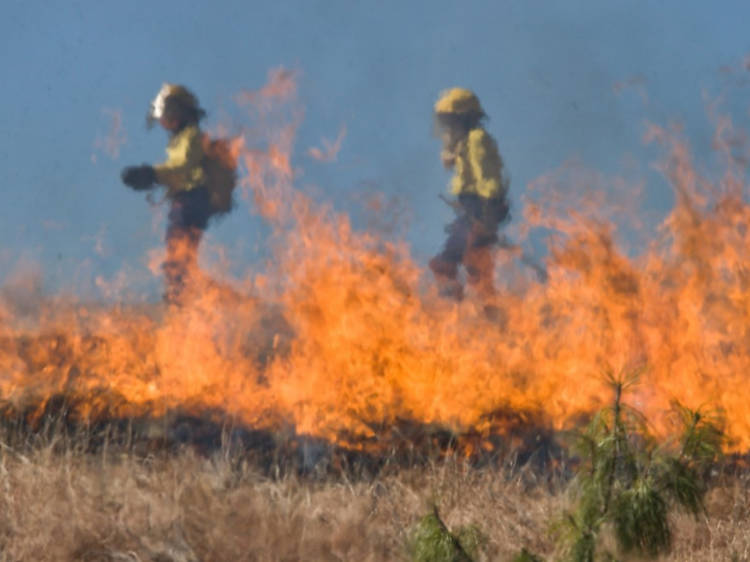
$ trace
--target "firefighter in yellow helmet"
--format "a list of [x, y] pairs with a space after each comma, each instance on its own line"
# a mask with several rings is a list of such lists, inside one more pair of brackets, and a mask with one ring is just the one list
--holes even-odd
[[465, 266], [468, 282], [484, 297], [494, 293], [492, 247], [498, 240], [497, 232], [500, 225], [509, 219], [509, 204], [507, 198], [509, 182], [504, 172], [504, 165], [495, 141], [482, 126], [485, 114], [476, 95], [468, 89], [454, 88], [442, 93], [435, 105], [435, 130], [442, 142], [441, 158], [445, 168], [455, 171], [449, 187], [454, 200], [450, 203], [457, 212], [457, 218], [445, 228], [448, 236], [441, 252], [429, 261], [429, 265], [439, 283], [442, 294], [459, 299], [463, 298], [463, 288], [458, 278], [459, 266]]
[[147, 120], [150, 128], [156, 121], [168, 132], [167, 158], [163, 163], [155, 165], [146, 164], [124, 168], [121, 175], [123, 183], [137, 190], [150, 190], [158, 184], [166, 186], [166, 197], [170, 204], [166, 234], [166, 259], [162, 266], [164, 271], [166, 288], [164, 298], [168, 303], [177, 304], [182, 302], [186, 286], [197, 267], [197, 257], [199, 242], [211, 216], [215, 213], [206, 181], [204, 141], [198, 122], [206, 115], [193, 93], [182, 85], [164, 84], [151, 104]]

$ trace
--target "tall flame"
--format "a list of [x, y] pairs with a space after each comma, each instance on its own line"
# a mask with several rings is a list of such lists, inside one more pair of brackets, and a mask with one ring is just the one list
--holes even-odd
[[[403, 418], [460, 429], [488, 430], [488, 415], [498, 411], [537, 412], [553, 427], [563, 427], [609, 401], [602, 373], [646, 367], [634, 400], [659, 425], [672, 399], [693, 407], [709, 405], [723, 409], [733, 451], [750, 449], [750, 414], [745, 401], [750, 389], [750, 278], [746, 264], [750, 255], [750, 207], [742, 199], [744, 184], [735, 168], [715, 184], [695, 173], [686, 144], [675, 133], [653, 127], [647, 139], [665, 144], [669, 154], [662, 169], [676, 193], [676, 205], [661, 226], [660, 236], [641, 256], [631, 257], [617, 243], [617, 230], [600, 193], [568, 204], [554, 193], [527, 203], [522, 217], [527, 225], [551, 230], [546, 282], [540, 283], [521, 269], [516, 258], [507, 254], [498, 266], [497, 279], [522, 279], [522, 283], [506, 283], [491, 303], [498, 314], [486, 315], [486, 303], [471, 297], [460, 303], [440, 299], [405, 242], [353, 228], [347, 216], [295, 189], [291, 153], [299, 113], [290, 111], [286, 122], [270, 130], [265, 149], [251, 148], [258, 136], [234, 144], [245, 170], [242, 189], [254, 208], [272, 225], [273, 257], [263, 272], [234, 287], [199, 275], [188, 306], [178, 309], [67, 305], [51, 298], [31, 325], [8, 306], [0, 311], [0, 396], [17, 405], [39, 403], [59, 391], [81, 397], [78, 415], [87, 416], [103, 411], [120, 415], [159, 414], [176, 407], [201, 411], [218, 409], [258, 428], [293, 426], [297, 431], [339, 441], [366, 439], [378, 428]], [[290, 73], [279, 69], [264, 89], [237, 98], [263, 115], [294, 99], [295, 86]]]

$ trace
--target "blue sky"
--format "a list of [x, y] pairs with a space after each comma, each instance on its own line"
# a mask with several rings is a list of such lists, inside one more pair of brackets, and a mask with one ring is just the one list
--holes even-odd
[[[143, 115], [163, 81], [183, 82], [194, 90], [209, 113], [208, 126], [215, 125], [218, 112], [239, 90], [261, 88], [271, 67], [285, 66], [299, 71], [299, 99], [306, 113], [297, 139], [294, 165], [305, 172], [300, 181], [343, 210], [356, 209], [358, 196], [373, 190], [402, 197], [414, 214], [407, 235], [417, 259], [424, 260], [442, 244], [443, 226], [452, 213], [436, 198], [450, 178], [440, 165], [438, 144], [431, 134], [431, 109], [439, 90], [456, 85], [471, 87], [480, 97], [512, 178], [511, 192], [516, 205], [528, 182], [572, 159], [608, 174], [619, 174], [625, 162], [633, 162], [646, 182], [645, 207], [663, 213], [670, 205], [669, 189], [650, 167], [658, 153], [642, 144], [645, 122], [681, 121], [696, 153], [708, 152], [713, 128], [705, 112], [706, 99], [726, 93], [723, 109], [741, 125], [747, 120], [749, 103], [741, 69], [750, 41], [746, 28], [750, 4], [661, 1], [457, 2], [375, 2], [313, 1], [280, 2], [100, 1], [36, 2], [5, 0], [0, 27], [0, 65], [4, 70], [0, 148], [4, 201], [0, 208], [0, 268], [8, 272], [22, 259], [41, 262], [48, 287], [91, 287], [94, 276], [110, 277], [123, 267], [145, 274], [145, 253], [160, 244], [162, 227], [152, 228], [152, 210], [140, 196], [120, 185], [121, 166], [162, 160], [165, 137], [161, 130], [145, 131]], [[234, 249], [237, 261], [251, 263], [265, 233], [260, 219], [245, 206], [211, 231], [216, 240]], [[97, 148], [95, 142], [109, 127], [106, 109], [121, 110], [127, 141], [115, 159]], [[309, 146], [319, 146], [321, 137], [334, 138], [343, 124], [348, 130], [336, 163], [319, 163], [305, 154]], [[158, 294], [158, 280], [143, 289]], [[93, 251], [96, 238], [103, 244], [104, 252]], [[723, 65], [736, 69], [729, 79]], [[617, 92], [616, 84], [632, 84]]]

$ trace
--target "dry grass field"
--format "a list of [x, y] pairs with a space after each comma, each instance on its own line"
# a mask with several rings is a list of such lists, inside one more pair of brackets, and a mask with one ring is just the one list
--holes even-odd
[[[454, 460], [429, 462], [417, 466], [389, 468], [372, 477], [345, 471], [300, 475], [297, 471], [259, 465], [246, 455], [221, 449], [206, 455], [187, 447], [137, 453], [131, 448], [100, 446], [93, 451], [54, 434], [32, 445], [8, 438], [0, 444], [0, 560], [173, 561], [262, 561], [331, 560], [380, 561], [409, 560], [409, 533], [434, 504], [448, 527], [475, 524], [485, 537], [480, 556], [482, 560], [510, 560], [522, 546], [552, 560], [555, 547], [550, 525], [565, 506], [564, 482], [529, 468], [504, 466], [472, 467]], [[747, 478], [736, 471], [730, 475], [717, 476], [707, 499], [707, 514], [697, 520], [686, 515], [675, 515], [675, 545], [669, 560], [750, 560], [750, 493]]]

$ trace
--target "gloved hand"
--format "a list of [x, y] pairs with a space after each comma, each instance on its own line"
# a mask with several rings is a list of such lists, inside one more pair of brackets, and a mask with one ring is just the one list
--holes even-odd
[[137, 191], [146, 190], [153, 188], [156, 181], [156, 174], [153, 167], [147, 164], [139, 166], [130, 166], [123, 169], [121, 173], [121, 178], [124, 183]]

